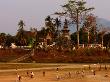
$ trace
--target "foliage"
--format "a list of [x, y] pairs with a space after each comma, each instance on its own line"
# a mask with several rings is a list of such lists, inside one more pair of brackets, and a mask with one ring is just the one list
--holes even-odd
[[[38, 46], [40, 42], [46, 42], [45, 40], [49, 33], [51, 35], [52, 41], [47, 41], [47, 46], [49, 43], [49, 45], [55, 42], [55, 44], [51, 47], [52, 46], [47, 47], [46, 45], [43, 45], [43, 48], [39, 48], [35, 51], [35, 55], [31, 58], [34, 60], [38, 62], [43, 62], [41, 61], [48, 62], [91, 62], [92, 59], [92, 62], [97, 61], [97, 62], [102, 61], [105, 57], [105, 61], [108, 56], [109, 59], [109, 52], [108, 50], [104, 50], [100, 48], [82, 48], [74, 50], [72, 50], [73, 46], [74, 45], [78, 44], [78, 40], [79, 38], [79, 43], [84, 44], [90, 43], [91, 44], [96, 42], [96, 35], [97, 37], [96, 29], [97, 31], [96, 24], [96, 18], [93, 14], [89, 14], [87, 13], [95, 8], [86, 8], [86, 2], [82, 0], [69, 0], [67, 3], [62, 6], [63, 7], [65, 12], [63, 13], [62, 11], [63, 16], [68, 20], [69, 20], [69, 23], [66, 23], [68, 27], [70, 23], [71, 24], [76, 25], [77, 32], [71, 34], [71, 40], [68, 40], [61, 36], [59, 28], [61, 27], [61, 21], [57, 16], [55, 19], [50, 16], [47, 16], [45, 19], [45, 27], [38, 31], [36, 29], [36, 35], [35, 33], [34, 37], [28, 35], [26, 32], [31, 32], [32, 30], [32, 29], [29, 31], [24, 30], [24, 28], [25, 24], [23, 20], [20, 20], [18, 24], [19, 28], [17, 33], [16, 36], [12, 36], [8, 34], [8, 35], [4, 33], [0, 33], [0, 45], [8, 47], [10, 47], [11, 43], [16, 43], [17, 46], [25, 46], [29, 45], [34, 46]], [[106, 34], [105, 33], [103, 30], [101, 33], [98, 33], [98, 42], [101, 43], [103, 37], [104, 42], [104, 46], [109, 47], [110, 47], [110, 33]], [[11, 55], [16, 54], [18, 55], [19, 52], [10, 51], [6, 50], [6, 53], [1, 51], [2, 54], [7, 54], [10, 52]], [[23, 52], [24, 54], [21, 55], [25, 55], [24, 50]], [[11, 56], [12, 58], [14, 57], [12, 56]], [[21, 51], [20, 53], [22, 53]], [[61, 17], [61, 14], [60, 15]]]
[[24, 30], [19, 30], [19, 31], [16, 36], [16, 45], [23, 46], [27, 44], [26, 39], [27, 36], [24, 34]]
[[0, 33], [0, 45], [4, 46], [5, 44], [6, 38], [6, 34], [4, 33]]
[[[77, 24], [81, 23], [82, 20], [84, 20], [84, 16], [86, 15], [85, 12], [87, 13], [87, 12], [92, 10], [95, 8], [90, 7], [92, 8], [86, 8], [85, 4], [86, 6], [86, 2], [82, 0], [76, 1], [78, 0], [69, 0], [68, 3], [67, 3], [61, 7], [65, 8], [64, 9], [67, 15], [68, 16], [72, 19], [73, 25], [74, 23]], [[77, 28], [77, 32], [79, 30], [78, 26]]]
[[104, 36], [104, 46], [108, 47], [109, 49], [110, 47], [110, 33], [106, 34]]
[[23, 20], [20, 20], [18, 24], [19, 28], [19, 30], [24, 29], [23, 26], [24, 28], [25, 24]]
[[6, 34], [6, 39], [5, 46], [10, 47], [11, 45], [11, 43], [15, 43], [15, 37], [10, 35], [9, 33], [7, 36]]
[[47, 32], [55, 32], [55, 26], [53, 22], [51, 17], [49, 16], [48, 15], [45, 19], [45, 25], [47, 28]]

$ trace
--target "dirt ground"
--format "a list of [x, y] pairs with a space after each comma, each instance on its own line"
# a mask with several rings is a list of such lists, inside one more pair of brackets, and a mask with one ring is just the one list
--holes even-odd
[[[41, 70], [37, 71], [33, 70], [33, 71], [21, 71], [17, 70], [19, 71], [9, 72], [5, 72], [0, 74], [0, 82], [110, 82], [110, 69], [104, 70], [106, 69], [103, 69], [99, 70], [98, 68], [92, 69], [93, 68], [89, 69], [88, 68], [86, 69], [67, 69], [59, 68], [57, 72], [57, 69], [49, 70]], [[34, 73], [34, 77], [32, 78], [30, 77], [30, 73], [32, 72]], [[21, 81], [18, 80], [18, 75], [22, 76], [21, 77]], [[27, 72], [28, 72], [28, 76], [27, 73]], [[44, 72], [46, 73], [43, 73]]]

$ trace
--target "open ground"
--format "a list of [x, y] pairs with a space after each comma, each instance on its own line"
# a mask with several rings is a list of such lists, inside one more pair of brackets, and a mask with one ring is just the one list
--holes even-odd
[[[48, 64], [44, 63], [46, 64], [40, 63], [1, 63], [0, 66], [0, 82], [19, 82], [18, 79], [18, 75], [22, 76], [21, 77], [21, 82], [58, 82], [56, 81], [61, 82], [110, 82], [110, 65], [108, 64], [54, 64], [52, 63]], [[34, 73], [34, 77], [32, 78], [30, 77], [30, 73], [32, 72]], [[27, 72], [29, 73], [27, 76]]]

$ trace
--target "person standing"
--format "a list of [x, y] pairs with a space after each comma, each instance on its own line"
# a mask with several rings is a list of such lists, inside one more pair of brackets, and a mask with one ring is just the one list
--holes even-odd
[[18, 82], [21, 82], [21, 77], [22, 76], [18, 75]]
[[31, 75], [31, 78], [34, 78], [34, 73], [32, 71], [30, 75]]
[[59, 68], [57, 68], [56, 70], [58, 73], [59, 69]]
[[29, 76], [29, 72], [27, 70], [26, 74], [27, 72], [27, 76]]
[[67, 73], [69, 74], [69, 78], [71, 78], [71, 72]]

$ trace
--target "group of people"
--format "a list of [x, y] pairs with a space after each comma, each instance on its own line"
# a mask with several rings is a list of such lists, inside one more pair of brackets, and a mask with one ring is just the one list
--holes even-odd
[[30, 78], [34, 78], [34, 73], [32, 72], [28, 73], [30, 72], [27, 72], [27, 76], [30, 76]]
[[[32, 72], [27, 72], [29, 71], [26, 72], [28, 77], [33, 78], [34, 78], [34, 73]], [[17, 82], [21, 82], [22, 77], [21, 76], [17, 74]], [[45, 76], [45, 71], [42, 72], [43, 76], [44, 78]]]
[[[29, 78], [34, 78], [34, 73], [32, 72], [28, 73], [30, 72], [27, 72], [27, 76], [31, 77]], [[17, 77], [17, 82], [21, 82], [22, 78], [22, 76], [18, 74]]]
[[[85, 69], [81, 70], [78, 70], [74, 73], [70, 72], [69, 71], [66, 77], [65, 75], [65, 79], [67, 77], [72, 78], [74, 76], [81, 77], [85, 77], [86, 73]], [[89, 65], [88, 67], [89, 71], [88, 69], [89, 73], [92, 73], [92, 75], [96, 75], [96, 70], [92, 69], [93, 68]], [[60, 80], [61, 77], [59, 73], [59, 68], [56, 68], [56, 79], [59, 80]], [[27, 76], [31, 78], [34, 78], [34, 73], [32, 72], [28, 72], [27, 70]], [[21, 82], [22, 77], [19, 75], [18, 76], [18, 82]], [[46, 74], [45, 71], [42, 71], [43, 78], [44, 77], [45, 77]], [[99, 72], [102, 68], [102, 67], [100, 64], [99, 68]], [[107, 70], [107, 66], [105, 64], [104, 69]], [[107, 74], [104, 76], [109, 76]], [[88, 75], [88, 72], [87, 73]], [[74, 74], [74, 75], [73, 76], [73, 74]]]
[[[63, 75], [64, 78], [71, 78], [77, 76], [75, 77], [79, 77], [83, 78], [87, 75], [92, 75], [96, 76], [96, 73], [98, 70], [94, 69], [94, 66], [93, 69], [91, 65], [89, 65], [88, 68], [87, 72], [85, 68], [80, 70], [77, 70], [75, 73], [69, 72], [65, 75], [67, 76]], [[107, 65], [100, 66], [102, 65], [100, 63], [99, 68], [98, 66], [99, 71], [103, 70], [107, 70], [108, 69]], [[56, 80], [60, 80], [62, 76], [62, 74], [60, 77], [59, 72], [59, 68], [56, 69], [57, 74], [56, 78], [58, 79]], [[104, 77], [108, 77], [108, 76], [107, 72]]]

